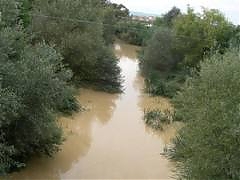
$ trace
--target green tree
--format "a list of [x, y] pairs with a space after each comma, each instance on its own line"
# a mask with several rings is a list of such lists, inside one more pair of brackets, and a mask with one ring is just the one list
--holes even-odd
[[163, 20], [167, 26], [172, 26], [175, 19], [180, 15], [181, 15], [181, 10], [178, 8], [174, 6], [172, 9], [165, 14], [164, 13]]
[[178, 179], [193, 179], [200, 180], [204, 179], [209, 180], [222, 180], [229, 179], [240, 180], [240, 164], [239, 160], [240, 154], [240, 116], [239, 111], [240, 93], [240, 82], [239, 78], [240, 74], [239, 67], [240, 69], [239, 48], [232, 48], [223, 55], [219, 54], [214, 55], [202, 63], [200, 73], [187, 81], [182, 92], [178, 94], [174, 101], [177, 112], [177, 117], [183, 120], [185, 124], [179, 135], [174, 142], [174, 147], [168, 152], [171, 159], [177, 161]]
[[104, 38], [107, 44], [112, 43], [113, 43], [117, 29], [118, 26], [117, 26], [119, 22], [125, 21], [129, 20], [129, 11], [124, 5], [120, 4], [121, 5], [113, 3], [112, 3], [108, 1], [104, 2], [103, 1], [103, 6], [104, 18], [103, 22], [104, 26]]
[[[55, 120], [55, 115], [61, 110], [77, 110], [77, 106], [71, 89], [67, 83], [72, 76], [71, 71], [65, 69], [61, 62], [61, 56], [52, 48], [44, 44], [40, 44], [33, 47], [27, 44], [25, 40], [26, 36], [24, 33], [7, 28], [0, 30], [0, 38], [1, 42], [0, 47], [1, 50], [0, 55], [1, 93], [1, 115], [5, 115], [0, 119], [1, 143], [14, 149], [8, 153], [12, 156], [7, 157], [4, 150], [3, 155], [8, 159], [12, 159], [18, 163], [2, 162], [4, 166], [6, 163], [8, 167], [14, 167], [25, 162], [31, 154], [40, 153], [44, 153], [50, 155], [57, 150], [57, 146], [61, 143], [62, 139], [61, 132]], [[9, 110], [8, 107], [14, 107]]]
[[[103, 37], [104, 33], [103, 24], [103, 9], [101, 1], [95, 0], [91, 1], [87, 0], [71, 0], [67, 1], [61, 0], [52, 1], [44, 0], [35, 0], [33, 10], [34, 14], [40, 14], [33, 16], [33, 31], [36, 32], [37, 36], [40, 40], [44, 40], [51, 44], [55, 44], [57, 49], [63, 54], [65, 65], [68, 65], [73, 72], [73, 79], [76, 84], [91, 84], [89, 85], [102, 84], [99, 88], [104, 89], [109, 86], [115, 87], [109, 90], [110, 91], [115, 92], [120, 90], [121, 86], [119, 66], [117, 66], [116, 59], [107, 47]], [[97, 74], [99, 67], [101, 63], [105, 64], [102, 70], [107, 76], [102, 77], [102, 74]], [[109, 73], [114, 71], [114, 74]]]
[[127, 20], [124, 20], [119, 22], [117, 26], [116, 34], [118, 38], [123, 40], [128, 43], [135, 45], [140, 45], [144, 46], [148, 39], [151, 38], [151, 35], [153, 31], [154, 30], [149, 27], [148, 27], [146, 23], [136, 21], [132, 21], [131, 19]]
[[[154, 27], [158, 26], [163, 27], [155, 33], [150, 41], [148, 41], [147, 45], [141, 56], [141, 67], [147, 78], [147, 88], [149, 92], [155, 94], [155, 95], [174, 96], [175, 92], [179, 90], [182, 84], [190, 73], [192, 68], [199, 70], [199, 64], [205, 57], [210, 56], [212, 52], [217, 51], [224, 53], [231, 43], [237, 44], [236, 43], [237, 36], [233, 37], [235, 28], [218, 10], [213, 10], [203, 9], [203, 14], [195, 13], [193, 9], [189, 7], [186, 14], [181, 14], [177, 8], [174, 8], [162, 17], [158, 18]], [[168, 27], [168, 31], [164, 31], [164, 27]]]
[[161, 17], [157, 17], [155, 21], [154, 20], [154, 24], [155, 26], [164, 27], [171, 27], [173, 25], [174, 21], [177, 17], [181, 15], [181, 10], [178, 8], [174, 6], [174, 7], [165, 14], [164, 13]]
[[19, 7], [18, 9], [19, 3], [15, 0], [0, 0], [0, 25], [3, 26], [16, 26], [19, 20]]
[[189, 7], [187, 13], [180, 16], [176, 19], [174, 23], [173, 28], [176, 33], [176, 37], [182, 42], [177, 48], [184, 53], [184, 60], [182, 64], [184, 66], [192, 67], [196, 67], [206, 54], [208, 54], [212, 50], [218, 50], [222, 52], [228, 47], [229, 41], [231, 39], [232, 35], [234, 29], [232, 24], [222, 15], [222, 13], [217, 10], [213, 10], [203, 9], [203, 14], [195, 13], [193, 9]]
[[180, 83], [184, 82], [185, 76], [185, 71], [181, 69], [179, 70], [178, 64], [182, 61], [183, 57], [182, 53], [176, 49], [178, 43], [181, 43], [175, 37], [174, 31], [168, 28], [159, 28], [148, 42], [146, 47], [143, 49], [142, 56], [140, 56], [140, 64], [141, 70], [146, 77], [146, 81], [147, 91], [152, 94], [156, 95], [160, 95], [164, 96], [173, 97], [176, 91], [180, 89]]
[[152, 70], [156, 70], [162, 72], [168, 72], [176, 68], [177, 64], [181, 58], [178, 54], [175, 49], [175, 45], [177, 42], [175, 38], [174, 32], [171, 29], [167, 28], [161, 28], [157, 30], [156, 31], [152, 37], [148, 42], [147, 44], [148, 44], [144, 50], [144, 56], [141, 60], [141, 65], [146, 73], [150, 73]]
[[60, 129], [57, 124], [56, 119], [57, 114], [61, 112], [70, 112], [79, 108], [73, 94], [73, 90], [68, 83], [72, 76], [72, 72], [64, 67], [62, 60], [62, 56], [52, 47], [43, 42], [32, 45], [30, 40], [21, 25], [21, 21], [19, 8], [22, 7], [15, 1], [10, 1], [0, 0], [1, 23], [0, 30], [0, 115], [0, 175], [1, 175], [21, 167], [25, 166], [25, 162], [34, 154], [45, 154], [50, 155], [57, 150], [62, 141], [62, 134]]
[[19, 17], [22, 21], [23, 26], [26, 28], [28, 28], [29, 24], [30, 26], [31, 20], [31, 15], [30, 13], [32, 9], [32, 4], [34, 0], [18, 0], [19, 4]]

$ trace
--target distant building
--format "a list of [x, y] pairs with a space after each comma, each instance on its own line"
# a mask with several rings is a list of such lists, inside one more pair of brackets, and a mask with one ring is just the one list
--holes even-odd
[[132, 18], [132, 20], [144, 22], [150, 23], [151, 24], [155, 21], [156, 17], [154, 16], [141, 16], [133, 15]]

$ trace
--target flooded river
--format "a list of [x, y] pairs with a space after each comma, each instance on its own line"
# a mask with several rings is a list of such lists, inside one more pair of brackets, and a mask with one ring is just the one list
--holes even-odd
[[167, 126], [163, 132], [155, 132], [150, 128], [146, 127], [142, 119], [144, 110], [150, 108], [168, 109], [172, 107], [166, 99], [149, 97], [143, 93], [144, 82], [138, 71], [137, 51], [138, 47], [125, 44], [118, 41], [115, 45], [115, 52], [120, 60], [119, 64], [122, 70], [122, 74], [124, 78], [124, 94], [111, 94], [85, 89], [81, 89], [78, 99], [87, 111], [76, 113], [71, 117], [64, 117], [59, 120], [60, 125], [64, 127], [64, 130], [66, 139], [59, 152], [51, 158], [43, 157], [35, 158], [29, 162], [27, 168], [10, 176], [14, 179], [169, 179], [171, 176], [171, 164], [167, 159], [160, 155], [165, 147], [175, 135], [177, 127], [175, 124]]

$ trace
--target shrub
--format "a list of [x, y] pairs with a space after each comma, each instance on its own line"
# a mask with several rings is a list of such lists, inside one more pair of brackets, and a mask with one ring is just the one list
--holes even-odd
[[36, 34], [36, 40], [45, 41], [50, 44], [55, 44], [56, 49], [63, 55], [63, 62], [73, 71], [73, 81], [77, 85], [85, 84], [92, 85], [98, 85], [100, 89], [108, 90], [109, 87], [111, 87], [109, 91], [120, 91], [121, 87], [120, 69], [117, 65], [117, 60], [113, 54], [112, 49], [106, 45], [104, 38], [104, 27], [103, 29], [104, 15], [103, 9], [101, 1], [95, 0], [83, 0], [79, 1], [75, 0], [70, 0], [66, 1], [60, 0], [53, 1], [43, 0], [35, 0], [33, 4], [33, 12], [40, 15], [33, 16], [32, 24], [33, 30]]
[[174, 101], [177, 112], [177, 117], [185, 121], [185, 127], [181, 130], [179, 135], [174, 142], [174, 147], [169, 150], [168, 154], [171, 159], [177, 161], [178, 179], [193, 179], [200, 180], [204, 179], [209, 180], [219, 180], [232, 179], [236, 180], [240, 179], [240, 164], [239, 160], [240, 154], [240, 115], [239, 111], [240, 93], [240, 70], [239, 48], [232, 48], [223, 55], [217, 54], [201, 63], [201, 70], [196, 76], [188, 80], [182, 92], [178, 94]]
[[[62, 141], [62, 131], [58, 126], [56, 120], [56, 115], [62, 108], [69, 111], [76, 110], [78, 106], [71, 89], [68, 85], [68, 81], [71, 79], [72, 73], [62, 65], [62, 56], [52, 48], [44, 43], [37, 44], [33, 46], [28, 43], [27, 39], [27, 35], [23, 32], [14, 28], [2, 28], [0, 31], [0, 115], [1, 113], [0, 122], [0, 174], [11, 171], [16, 168], [22, 167], [31, 155], [40, 153], [50, 155], [57, 150]], [[70, 99], [72, 103], [67, 105], [63, 102], [68, 102]]]
[[144, 120], [146, 124], [155, 129], [159, 129], [162, 130], [164, 125], [168, 124], [172, 122], [172, 116], [170, 112], [168, 111], [163, 112], [157, 109], [155, 110], [148, 110], [144, 112]]

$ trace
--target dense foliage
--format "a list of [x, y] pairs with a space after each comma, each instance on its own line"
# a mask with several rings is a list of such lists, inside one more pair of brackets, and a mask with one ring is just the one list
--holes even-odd
[[185, 123], [184, 127], [180, 132], [174, 143], [174, 147], [168, 152], [171, 159], [172, 159], [178, 162], [177, 167], [179, 179], [191, 179], [200, 180], [204, 179], [209, 180], [222, 180], [229, 179], [240, 180], [240, 164], [239, 160], [240, 154], [240, 116], [239, 111], [240, 93], [240, 78], [240, 67], [239, 48], [232, 48], [228, 51], [224, 55], [218, 54], [214, 55], [203, 62], [200, 67], [201, 69], [199, 73], [187, 81], [182, 92], [178, 94], [174, 100], [178, 118], [182, 119]]
[[104, 90], [114, 92], [119, 91], [121, 87], [120, 70], [117, 65], [117, 61], [109, 45], [111, 42], [111, 33], [107, 34], [107, 29], [104, 29], [103, 21], [108, 22], [112, 13], [108, 14], [104, 6], [111, 6], [108, 1], [102, 1], [74, 0], [68, 1], [58, 0], [54, 1], [26, 0], [0, 0], [0, 115], [0, 175], [4, 174], [25, 166], [27, 161], [31, 156], [39, 154], [51, 155], [56, 152], [63, 139], [62, 132], [57, 123], [56, 118], [59, 113], [70, 113], [79, 109], [78, 105], [74, 95], [74, 89], [71, 85], [73, 81], [77, 84], [85, 83], [96, 86]]
[[119, 39], [123, 40], [128, 43], [135, 45], [144, 45], [147, 40], [151, 37], [151, 34], [153, 30], [149, 27], [148, 27], [146, 23], [136, 21], [132, 20], [129, 18], [128, 20], [124, 19], [126, 20], [120, 21], [117, 25], [116, 31], [116, 35]]
[[181, 10], [178, 8], [174, 6], [174, 7], [161, 17], [157, 17], [155, 21], [154, 20], [154, 25], [157, 26], [171, 27], [173, 25], [176, 18], [181, 15]]
[[127, 20], [129, 17], [129, 11], [124, 5], [120, 4], [112, 3], [106, 0], [103, 0], [103, 11], [104, 17], [103, 21], [104, 27], [103, 32], [104, 30], [104, 38], [107, 44], [112, 43], [113, 43], [115, 36], [117, 33], [118, 28], [118, 24], [122, 22]]
[[50, 46], [43, 42], [32, 45], [30, 40], [21, 25], [21, 19], [20, 12], [21, 4], [14, 1], [0, 0], [1, 21], [0, 30], [0, 121], [0, 175], [17, 168], [22, 167], [31, 154], [41, 153], [50, 155], [58, 149], [58, 145], [62, 142], [61, 130], [58, 126], [55, 120], [57, 113], [62, 112], [70, 112], [79, 108], [73, 94], [73, 89], [67, 84], [72, 76], [71, 71], [66, 69], [62, 63], [62, 58], [60, 54]]
[[115, 36], [120, 39], [128, 43], [135, 45], [144, 45], [147, 39], [149, 39], [153, 30], [149, 27], [149, 23], [137, 20], [133, 20], [132, 16], [129, 11], [125, 6], [121, 4], [120, 5], [113, 3], [108, 3], [105, 3], [104, 12], [104, 37], [106, 37], [107, 41], [108, 42], [112, 42], [114, 37]]
[[[109, 92], [119, 92], [121, 88], [120, 70], [117, 65], [118, 61], [114, 55], [111, 46], [116, 36], [135, 45], [146, 45], [140, 55], [140, 67], [146, 78], [148, 92], [152, 94], [174, 97], [194, 68], [194, 75], [187, 80], [182, 92], [177, 94], [174, 100], [176, 111], [175, 119], [185, 121], [185, 126], [174, 142], [174, 146], [168, 151], [169, 157], [177, 162], [179, 179], [240, 179], [239, 149], [240, 145], [240, 126], [239, 121], [240, 83], [239, 79], [240, 71], [239, 48], [232, 48], [228, 50], [230, 46], [239, 46], [240, 38], [240, 28], [232, 25], [219, 11], [203, 9], [203, 14], [196, 13], [189, 7], [187, 13], [183, 14], [175, 7], [154, 22], [153, 27], [146, 23], [132, 20], [127, 8], [122, 5], [118, 5], [105, 0], [0, 0], [0, 164], [0, 175], [4, 174], [25, 166], [28, 159], [32, 156], [38, 154], [52, 155], [63, 141], [62, 132], [56, 121], [56, 116], [60, 113], [71, 113], [79, 108], [74, 95], [74, 89], [71, 84], [93, 86]], [[161, 129], [163, 123], [170, 123], [173, 115], [157, 111], [149, 111], [144, 117], [147, 124]], [[211, 56], [215, 50], [217, 54]]]
[[181, 47], [176, 47], [181, 50], [184, 55], [184, 59], [183, 60], [182, 65], [188, 67], [196, 67], [203, 58], [204, 56], [208, 54], [210, 50], [217, 50], [223, 53], [225, 49], [229, 47], [229, 42], [233, 35], [234, 27], [224, 16], [222, 13], [217, 10], [213, 10], [203, 9], [203, 13], [201, 14], [194, 13], [193, 9], [189, 8], [187, 14], [182, 15], [177, 18], [173, 26], [175, 32], [177, 37], [182, 44], [177, 44]]
[[[176, 112], [173, 117], [175, 121], [180, 120], [185, 122], [185, 126], [181, 130], [179, 134], [174, 141], [173, 146], [168, 149], [167, 154], [169, 158], [177, 163], [177, 178], [181, 179], [208, 180], [222, 180], [229, 179], [240, 180], [240, 173], [239, 152], [240, 144], [240, 120], [239, 111], [240, 93], [239, 95], [240, 83], [239, 78], [240, 74], [239, 39], [239, 28], [230, 23], [219, 10], [213, 10], [203, 9], [203, 14], [195, 13], [193, 9], [189, 7], [187, 13], [183, 14], [176, 8], [174, 8], [154, 22], [155, 30], [153, 35], [147, 43], [140, 55], [140, 66], [143, 74], [146, 78], [146, 83], [148, 92], [155, 95], [161, 95], [173, 98]], [[161, 113], [153, 111], [146, 114], [144, 118], [147, 124], [155, 128], [161, 126], [166, 119]]]
[[205, 57], [210, 55], [214, 51], [224, 52], [230, 45], [235, 33], [235, 27], [229, 22], [226, 19], [218, 10], [210, 10], [204, 9], [202, 14], [195, 13], [189, 6], [187, 14], [183, 14], [175, 7], [162, 17], [156, 18], [154, 34], [147, 43], [147, 46], [143, 50], [140, 57], [140, 63], [142, 71], [146, 78], [147, 90], [150, 93], [156, 95], [161, 95], [169, 97], [173, 97], [185, 81], [186, 77], [189, 76], [192, 68], [199, 69], [199, 64], [203, 59]]
[[156, 110], [148, 110], [144, 112], [144, 120], [147, 125], [154, 129], [159, 130], [163, 130], [166, 125], [171, 123], [172, 121], [172, 113], [169, 111], [165, 111], [163, 112], [158, 109], [154, 109]]
[[120, 70], [117, 64], [117, 60], [114, 56], [110, 47], [107, 47], [104, 39], [104, 35], [107, 40], [112, 41], [106, 35], [109, 31], [109, 29], [104, 29], [104, 25], [103, 22], [107, 23], [109, 18], [107, 13], [110, 13], [105, 8], [103, 12], [103, 2], [96, 0], [88, 1], [90, 0], [72, 0], [68, 1], [62, 0], [51, 1], [45, 0], [35, 0], [33, 4], [33, 22], [32, 20], [33, 31], [36, 32], [37, 40], [44, 40], [51, 44], [55, 44], [58, 51], [60, 51], [64, 58], [64, 61], [73, 72], [73, 80], [77, 84], [99, 85], [96, 87], [114, 92], [119, 91], [121, 87]]

